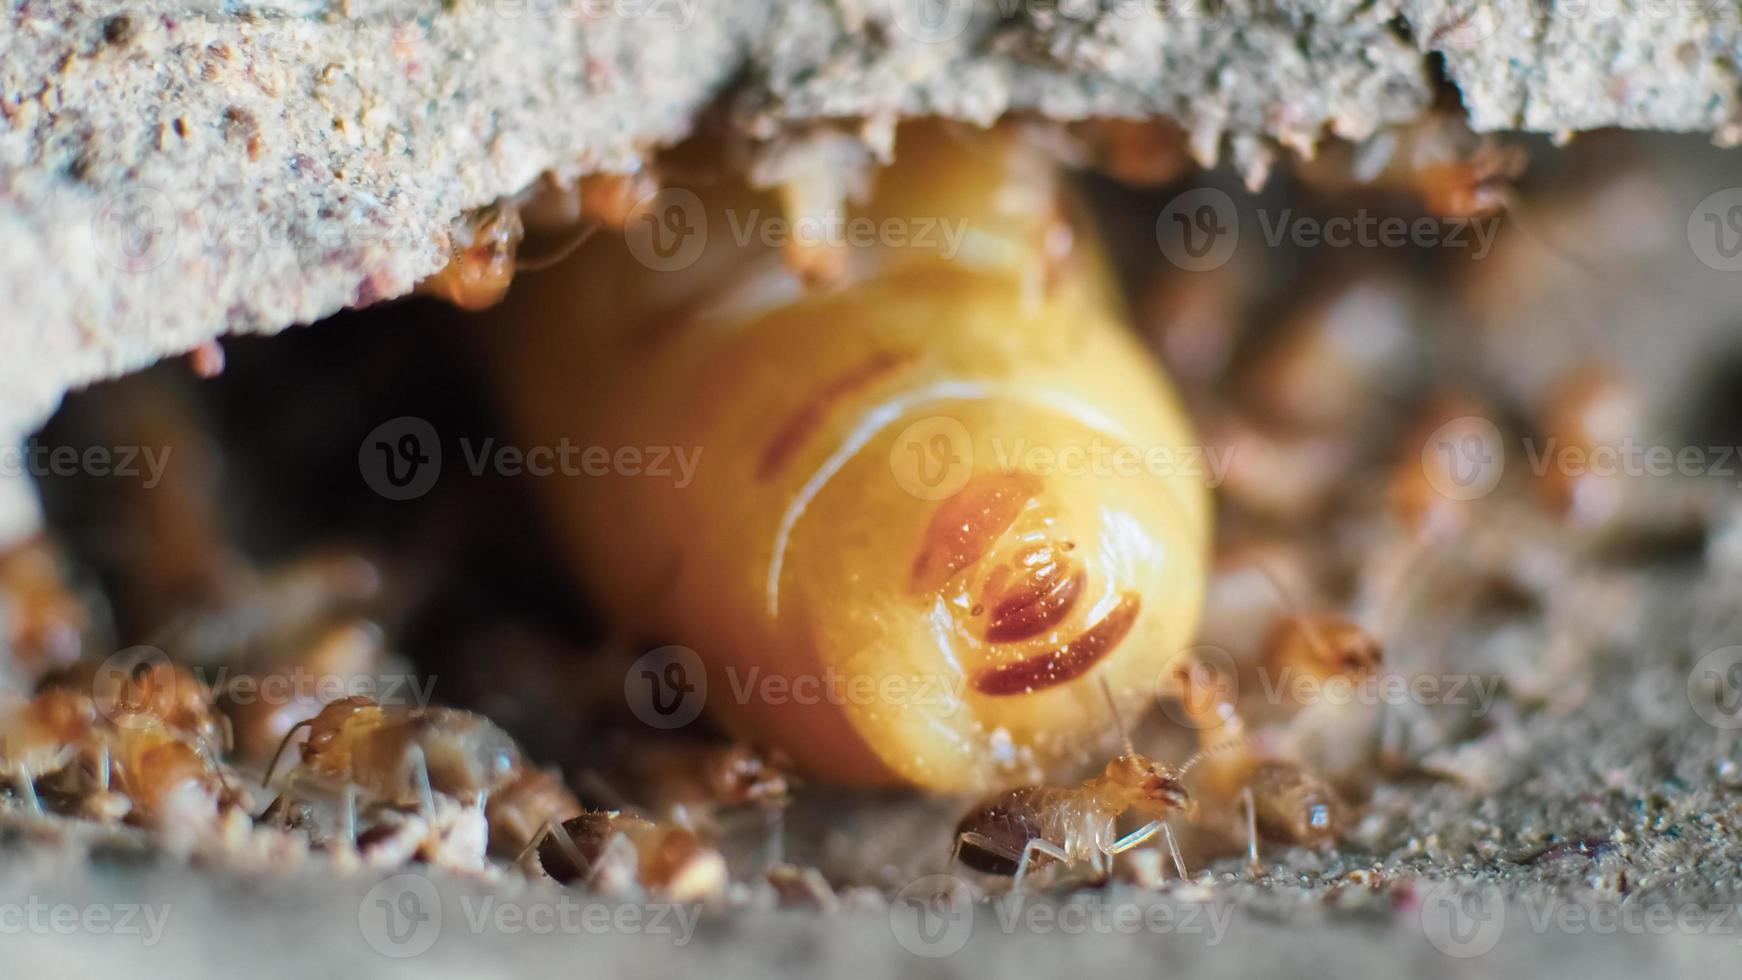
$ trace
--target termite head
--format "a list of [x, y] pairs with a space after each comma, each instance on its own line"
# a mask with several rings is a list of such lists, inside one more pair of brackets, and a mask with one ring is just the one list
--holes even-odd
[[1157, 763], [1142, 754], [1127, 751], [1110, 761], [1103, 773], [1104, 784], [1123, 794], [1127, 806], [1150, 818], [1163, 819], [1176, 815], [1190, 818], [1196, 815], [1198, 806], [1183, 782], [1183, 773], [1178, 769]]
[[1372, 675], [1382, 663], [1382, 647], [1375, 636], [1355, 622], [1335, 613], [1309, 613], [1286, 617], [1277, 624], [1269, 641], [1271, 666], [1279, 670], [1290, 668], [1300, 669], [1320, 679], [1336, 676], [1360, 678]]
[[749, 802], [776, 804], [787, 800], [791, 789], [790, 762], [782, 752], [766, 753], [748, 745], [736, 744], [724, 750], [718, 763], [711, 771], [712, 791], [717, 799], [728, 805]]
[[452, 709], [430, 709], [415, 716], [415, 742], [423, 752], [432, 788], [452, 794], [489, 793], [511, 782], [521, 769], [518, 748], [508, 734], [481, 715]]
[[[302, 748], [303, 759], [307, 760], [331, 750], [341, 744], [346, 727], [356, 718], [364, 713], [379, 713], [382, 709], [373, 699], [366, 696], [352, 696], [328, 703], [316, 716], [304, 724], [309, 730], [308, 737]], [[286, 743], [293, 736], [295, 731], [294, 727], [285, 736]]]
[[420, 285], [420, 291], [442, 297], [463, 310], [474, 311], [486, 309], [501, 301], [513, 280], [516, 250], [524, 233], [518, 209], [510, 204], [486, 207], [461, 223], [451, 232], [449, 262], [441, 271]]

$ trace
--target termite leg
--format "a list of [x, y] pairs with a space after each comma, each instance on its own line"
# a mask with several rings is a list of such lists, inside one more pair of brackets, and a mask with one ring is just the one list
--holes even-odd
[[413, 745], [409, 756], [416, 776], [416, 786], [419, 796], [420, 816], [427, 821], [433, 820], [435, 809], [433, 792], [428, 772], [426, 757], [421, 747]]
[[110, 786], [112, 762], [109, 747], [105, 744], [98, 747], [97, 758], [96, 784], [101, 791], [107, 791]]
[[357, 790], [355, 784], [347, 783], [343, 792], [342, 812], [343, 818], [344, 837], [349, 848], [355, 851], [357, 840], [356, 828], [357, 822], [356, 808], [357, 798]]
[[1154, 837], [1161, 829], [1163, 825], [1161, 820], [1155, 820], [1143, 826], [1114, 842], [1105, 849], [1105, 854], [1109, 857], [1113, 857], [1142, 844]]
[[1189, 880], [1190, 876], [1186, 867], [1175, 837], [1169, 825], [1163, 821], [1161, 829], [1179, 877], [1182, 881]]
[[1015, 861], [1023, 860], [1022, 856], [996, 844], [988, 837], [973, 831], [964, 831], [958, 834], [945, 874], [953, 874], [961, 851], [964, 845], [972, 845], [1006, 860]]
[[590, 880], [591, 874], [589, 863], [581, 854], [572, 837], [557, 818], [547, 818], [528, 842], [514, 859], [512, 866], [519, 867], [531, 856], [535, 856], [546, 838], [554, 838], [561, 849], [577, 870], [583, 872], [583, 877]]
[[1032, 860], [1034, 854], [1038, 852], [1068, 865], [1070, 859], [1068, 853], [1062, 848], [1047, 839], [1038, 837], [1029, 839], [1024, 847], [1013, 878], [1011, 890], [1013, 894], [1019, 892]]
[[1263, 869], [1259, 859], [1255, 798], [1250, 785], [1242, 788], [1242, 798], [1245, 810], [1248, 840], [1247, 853], [1249, 868], [1254, 876], [1261, 874]]
[[764, 858], [765, 865], [771, 867], [784, 863], [784, 830], [785, 808], [781, 806], [766, 807], [766, 816], [765, 827], [768, 835]]
[[15, 787], [26, 805], [34, 815], [40, 816], [44, 813], [41, 803], [35, 789], [33, 776], [27, 768], [21, 767], [14, 778]]

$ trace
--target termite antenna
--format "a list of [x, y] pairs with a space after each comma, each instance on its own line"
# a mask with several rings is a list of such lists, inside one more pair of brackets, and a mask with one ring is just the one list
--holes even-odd
[[1121, 739], [1122, 745], [1127, 756], [1133, 756], [1137, 754], [1130, 734], [1123, 722], [1115, 698], [1104, 673], [1099, 676], [1100, 684], [1108, 702], [1110, 712]]
[[1595, 280], [1602, 278], [1604, 274], [1591, 258], [1547, 231], [1526, 214], [1519, 195], [1511, 187], [1497, 187], [1493, 189], [1501, 205], [1501, 209], [1521, 233], [1570, 266]]
[[547, 270], [567, 260], [597, 232], [600, 226], [597, 221], [589, 221], [585, 225], [553, 254], [536, 260], [516, 260], [515, 273], [535, 273]]
[[1198, 751], [1186, 760], [1177, 770], [1177, 776], [1182, 778], [1198, 764], [1208, 757], [1237, 747], [1249, 747], [1253, 745], [1253, 739], [1246, 735], [1239, 735]]
[[1266, 561], [1258, 560], [1254, 566], [1276, 594], [1285, 612], [1298, 622], [1315, 653], [1328, 661], [1332, 655], [1329, 642], [1303, 606]]
[[289, 744], [298, 729], [312, 727], [314, 719], [310, 718], [294, 724], [286, 733], [275, 752], [263, 776], [261, 784], [263, 788], [268, 787], [284, 750]]

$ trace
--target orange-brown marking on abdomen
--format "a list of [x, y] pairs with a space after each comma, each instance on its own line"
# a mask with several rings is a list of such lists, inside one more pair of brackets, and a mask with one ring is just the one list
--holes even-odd
[[760, 481], [768, 480], [783, 467], [839, 401], [876, 382], [913, 361], [913, 353], [877, 352], [861, 363], [829, 381], [783, 421], [764, 448], [758, 463], [755, 477]]
[[1104, 617], [1067, 643], [1039, 656], [982, 670], [972, 680], [975, 690], [983, 694], [999, 696], [1029, 693], [1064, 683], [1084, 674], [1118, 645], [1135, 622], [1141, 603], [1140, 594], [1126, 591], [1121, 597], [1119, 604]]
[[1013, 586], [999, 589], [999, 595], [990, 596], [991, 614], [986, 632], [986, 640], [997, 643], [1020, 641], [1036, 636], [1052, 628], [1066, 617], [1081, 593], [1086, 577], [1082, 569], [1074, 567], [1057, 551], [1049, 547], [1038, 550], [1032, 566], [1024, 571], [1022, 579]]
[[941, 503], [927, 527], [910, 572], [910, 592], [921, 594], [939, 589], [956, 573], [980, 560], [1003, 533], [1014, 523], [1024, 507], [1040, 493], [1040, 479], [1026, 472], [981, 474], [970, 479], [958, 492]]

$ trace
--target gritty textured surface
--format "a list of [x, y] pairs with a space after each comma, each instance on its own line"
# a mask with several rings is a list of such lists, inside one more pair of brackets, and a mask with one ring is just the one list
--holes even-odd
[[[336, 877], [316, 870], [248, 874], [184, 868], [126, 845], [45, 847], [57, 834], [13, 822], [0, 838], [0, 908], [149, 906], [163, 923], [157, 938], [23, 929], [7, 937], [8, 963], [28, 975], [101, 976], [137, 969], [218, 980], [246, 962], [252, 976], [461, 977], [556, 968], [655, 976], [702, 970], [721, 977], [798, 976], [1050, 976], [1091, 966], [1102, 976], [1153, 975], [1157, 964], [1193, 977], [1248, 976], [1274, 971], [1374, 975], [1637, 977], [1648, 970], [1690, 975], [1730, 963], [1742, 933], [1742, 843], [1742, 751], [1735, 726], [1742, 719], [1703, 683], [1701, 652], [1742, 640], [1734, 605], [1737, 571], [1694, 564], [1616, 575], [1626, 586], [1603, 620], [1600, 641], [1553, 678], [1546, 699], [1505, 694], [1489, 707], [1481, 731], [1438, 758], [1442, 780], [1382, 787], [1347, 845], [1331, 856], [1296, 850], [1269, 851], [1270, 874], [1253, 881], [1238, 860], [1223, 860], [1192, 883], [1045, 894], [1023, 906], [980, 904], [958, 950], [950, 939], [914, 940], [900, 889], [943, 870], [954, 803], [864, 799], [795, 813], [788, 834], [800, 860], [816, 860], [833, 879], [869, 882], [888, 890], [845, 889], [834, 912], [772, 908], [770, 896], [754, 893], [740, 908], [702, 910], [691, 935], [657, 932], [653, 919], [603, 918], [656, 913], [508, 877], [483, 883], [430, 871]], [[1465, 669], [1515, 682], [1542, 668], [1543, 626], [1524, 623], [1496, 630]], [[410, 908], [436, 924], [386, 937], [376, 902], [410, 888], [422, 897]], [[514, 915], [556, 915], [563, 901], [575, 902], [574, 925], [537, 931]]]
[[528, 186], [540, 173], [630, 169], [651, 149], [688, 133], [697, 114], [731, 88], [728, 117], [742, 132], [772, 140], [807, 122], [847, 120], [877, 144], [898, 116], [937, 113], [985, 123], [1012, 109], [1056, 116], [1167, 115], [1188, 125], [1201, 159], [1226, 151], [1248, 168], [1262, 165], [1276, 143], [1303, 148], [1326, 132], [1355, 138], [1418, 113], [1430, 100], [1432, 59], [1441, 56], [1478, 126], [1562, 130], [1617, 125], [1729, 133], [1736, 115], [1737, 5], [1726, 0], [1641, 5], [1267, 0], [1219, 3], [985, 4], [850, 0], [631, 3], [371, 0], [282, 0], [278, 2], [13, 0], [0, 20], [0, 435], [34, 427], [68, 389], [136, 368], [226, 332], [272, 331], [403, 293], [443, 264], [448, 231], [461, 213]]

